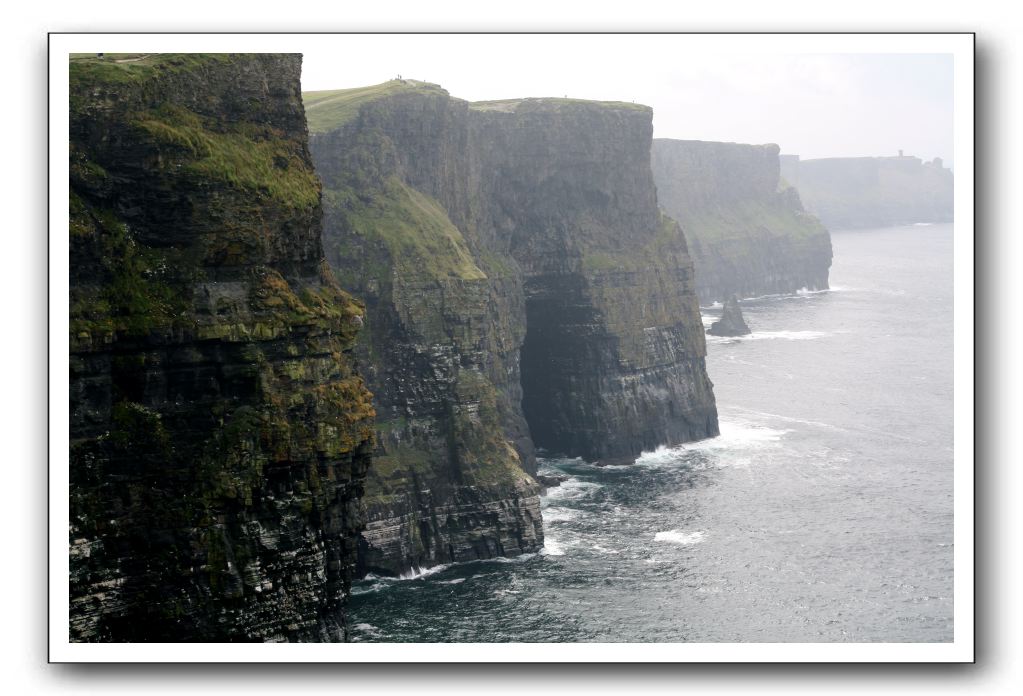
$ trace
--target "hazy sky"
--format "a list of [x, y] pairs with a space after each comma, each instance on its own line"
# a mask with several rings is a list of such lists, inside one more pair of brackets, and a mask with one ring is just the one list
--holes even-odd
[[683, 35], [343, 35], [304, 51], [303, 90], [333, 89], [375, 84], [399, 75], [438, 83], [453, 95], [470, 101], [528, 96], [562, 96], [643, 103], [654, 107], [655, 137], [780, 144], [782, 151], [807, 157], [895, 155], [899, 149], [927, 160], [940, 155], [951, 166], [953, 155], [953, 59], [951, 54], [786, 53], [783, 40], [773, 49], [739, 53], [729, 49], [692, 51], [693, 38]]

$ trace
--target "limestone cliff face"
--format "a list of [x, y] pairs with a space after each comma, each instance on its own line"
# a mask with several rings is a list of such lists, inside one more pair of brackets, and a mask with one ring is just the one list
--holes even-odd
[[495, 241], [516, 260], [521, 271], [526, 305], [527, 331], [522, 350], [523, 407], [535, 444], [551, 451], [593, 460], [628, 458], [661, 445], [717, 435], [716, 405], [704, 365], [705, 345], [686, 242], [676, 222], [660, 214], [650, 168], [652, 110], [631, 104], [546, 99], [486, 103], [473, 106], [476, 140], [489, 177], [482, 197], [489, 202]]
[[953, 173], [938, 159], [926, 163], [915, 157], [901, 156], [895, 157], [833, 158], [801, 160], [796, 156], [785, 156], [783, 160], [783, 174], [790, 184], [797, 187], [807, 207], [831, 229], [842, 229], [885, 226], [926, 222], [951, 222], [953, 218]]
[[296, 55], [166, 55], [126, 59], [71, 59], [70, 333], [70, 473], [71, 639], [79, 641], [275, 641], [342, 640], [345, 635], [344, 605], [353, 572], [357, 534], [363, 523], [358, 502], [372, 449], [373, 407], [351, 353], [364, 309], [339, 286], [323, 259], [320, 186], [311, 164], [299, 84], [301, 57]]
[[681, 223], [688, 238], [695, 265], [697, 293], [702, 302], [724, 301], [733, 295], [741, 297], [794, 292], [800, 289], [827, 289], [832, 255], [830, 236], [820, 221], [804, 210], [798, 192], [781, 178], [778, 146], [658, 139], [654, 140], [651, 160], [661, 207]]
[[[305, 95], [313, 132], [312, 153], [325, 187], [326, 253], [345, 287], [367, 302], [366, 328], [358, 347], [379, 414], [376, 452], [364, 500], [369, 524], [361, 539], [360, 572], [398, 574], [441, 563], [539, 551], [543, 538], [533, 448], [520, 407], [519, 350], [525, 331], [522, 291], [512, 259], [484, 249], [479, 237], [478, 165], [469, 151], [468, 104], [431, 85], [398, 83], [389, 89]], [[324, 114], [340, 106], [342, 113]]]
[[358, 349], [380, 411], [379, 445], [366, 489], [368, 523], [361, 554], [363, 571], [398, 573], [441, 562], [537, 551], [543, 544], [533, 446], [591, 459], [631, 456], [656, 445], [707, 436], [718, 432], [713, 396], [704, 368], [704, 338], [691, 285], [691, 264], [678, 226], [658, 213], [649, 167], [650, 111], [644, 107], [546, 100], [468, 104], [429, 84], [394, 82], [371, 88], [307, 94], [313, 156], [325, 186], [327, 251], [345, 286], [367, 300], [367, 327]]

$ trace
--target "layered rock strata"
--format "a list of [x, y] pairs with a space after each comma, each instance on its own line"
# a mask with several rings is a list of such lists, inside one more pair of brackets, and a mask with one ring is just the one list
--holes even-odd
[[778, 146], [663, 139], [654, 139], [651, 160], [661, 208], [683, 225], [695, 266], [697, 293], [702, 303], [724, 301], [733, 295], [745, 297], [827, 288], [832, 255], [830, 235], [818, 219], [804, 210], [798, 192], [781, 178]]
[[649, 167], [651, 110], [633, 105], [548, 99], [470, 104], [426, 83], [393, 81], [376, 87], [306, 94], [314, 159], [325, 186], [327, 251], [346, 288], [367, 301], [366, 331], [357, 347], [380, 412], [379, 443], [367, 485], [367, 529], [363, 536], [360, 570], [396, 574], [439, 563], [537, 551], [543, 544], [533, 443], [554, 452], [594, 459], [635, 456], [644, 449], [717, 434], [716, 409], [704, 366], [705, 346], [692, 284], [692, 267], [679, 226], [659, 213]]
[[953, 222], [953, 174], [938, 157], [928, 163], [916, 157], [900, 155], [896, 157], [831, 158], [802, 160], [797, 156], [783, 156], [783, 174], [790, 184], [798, 188], [806, 206], [831, 229], [865, 228], [920, 223]]
[[345, 608], [362, 520], [358, 502], [372, 451], [374, 407], [350, 353], [365, 310], [341, 288], [323, 259], [320, 190], [310, 157], [299, 83], [301, 59], [299, 55], [178, 55], [108, 56], [72, 57], [70, 68], [70, 373], [70, 639], [77, 641], [325, 641], [345, 639]]

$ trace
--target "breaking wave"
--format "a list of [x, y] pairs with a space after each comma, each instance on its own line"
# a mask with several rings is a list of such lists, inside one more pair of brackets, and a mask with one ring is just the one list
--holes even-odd
[[682, 545], [690, 545], [699, 543], [703, 541], [705, 535], [703, 531], [684, 532], [677, 530], [669, 530], [655, 533], [654, 541], [664, 542]]

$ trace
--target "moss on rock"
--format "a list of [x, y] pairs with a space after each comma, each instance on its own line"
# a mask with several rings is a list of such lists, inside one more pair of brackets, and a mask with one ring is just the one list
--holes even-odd
[[299, 87], [299, 55], [193, 55], [71, 60], [70, 332], [71, 414], [70, 639], [77, 641], [280, 641], [342, 640], [358, 530], [363, 524], [358, 502], [373, 445], [374, 407], [351, 353], [361, 326], [365, 307], [342, 289], [325, 263], [320, 234], [320, 187], [309, 157]]

